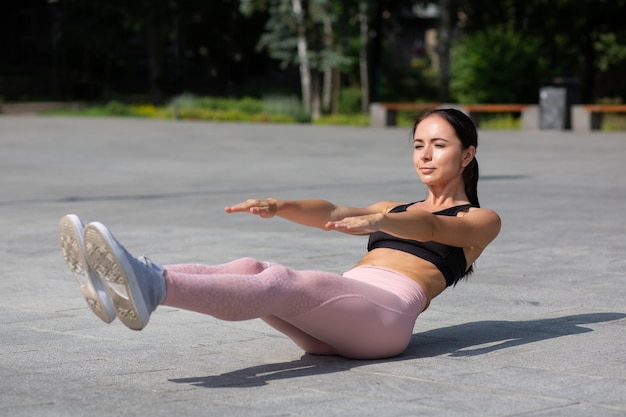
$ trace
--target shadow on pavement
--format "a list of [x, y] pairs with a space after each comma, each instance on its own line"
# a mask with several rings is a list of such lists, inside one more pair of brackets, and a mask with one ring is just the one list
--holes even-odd
[[393, 358], [370, 361], [354, 360], [338, 357], [317, 356], [305, 354], [298, 360], [287, 362], [261, 365], [216, 375], [175, 379], [169, 381], [176, 383], [184, 383], [199, 387], [211, 388], [228, 387], [252, 387], [266, 385], [269, 381], [334, 373], [369, 364], [393, 362], [446, 355], [457, 357], [482, 355], [498, 350], [564, 336], [579, 334], [594, 331], [580, 325], [613, 321], [625, 318], [626, 314], [618, 313], [592, 313], [586, 314], [527, 321], [482, 321], [447, 327], [414, 334], [408, 348], [402, 355]]

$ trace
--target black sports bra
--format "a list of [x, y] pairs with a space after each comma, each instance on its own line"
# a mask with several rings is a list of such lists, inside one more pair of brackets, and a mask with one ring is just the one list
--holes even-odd
[[[442, 273], [446, 281], [447, 286], [452, 286], [461, 278], [466, 274], [467, 264], [463, 248], [451, 246], [431, 241], [425, 242], [420, 242], [415, 240], [399, 238], [383, 232], [375, 232], [370, 234], [368, 245], [368, 251], [378, 248], [385, 248], [394, 249], [409, 253], [434, 264]], [[434, 215], [455, 216], [460, 212], [466, 210], [471, 207], [471, 203], [448, 208], [434, 213]], [[415, 202], [398, 206], [389, 211], [390, 213], [405, 212], [409, 206], [415, 204]]]

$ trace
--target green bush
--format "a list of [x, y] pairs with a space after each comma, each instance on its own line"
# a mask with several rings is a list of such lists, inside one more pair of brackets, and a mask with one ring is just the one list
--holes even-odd
[[311, 114], [304, 109], [300, 100], [297, 96], [271, 95], [263, 98], [262, 102], [263, 104], [263, 110], [269, 114], [274, 115], [285, 115], [290, 117], [298, 123], [309, 123], [311, 120]]
[[380, 69], [376, 80], [375, 91], [370, 92], [372, 96], [377, 97], [377, 101], [412, 102], [416, 101], [427, 102], [433, 102], [438, 100], [439, 82], [439, 72], [429, 68], [430, 64], [427, 57], [412, 59], [407, 66], [406, 62], [399, 60], [393, 48], [385, 47], [381, 58]]
[[131, 108], [127, 105], [118, 101], [111, 101], [105, 105], [104, 110], [107, 114], [113, 116], [129, 116], [133, 115]]
[[357, 113], [353, 113], [349, 114], [345, 113], [339, 113], [341, 114], [324, 115], [314, 122], [315, 124], [324, 125], [337, 125], [360, 126], [369, 126], [370, 122], [369, 114]]
[[622, 114], [612, 113], [608, 113], [603, 116], [601, 129], [604, 131], [622, 131], [626, 130], [626, 115]]
[[514, 115], [502, 113], [502, 114], [494, 113], [496, 114], [487, 114], [481, 115], [481, 118], [479, 127], [482, 129], [514, 129], [521, 129], [521, 117], [515, 117]]
[[361, 91], [359, 87], [350, 87], [341, 89], [339, 96], [338, 111], [340, 113], [357, 113], [361, 112]]
[[536, 102], [542, 78], [545, 74], [546, 61], [542, 58], [539, 38], [525, 35], [508, 29], [494, 27], [473, 34], [453, 43], [450, 88], [459, 103], [527, 103]]
[[179, 109], [192, 109], [196, 108], [221, 111], [226, 111], [235, 110], [242, 113], [251, 114], [259, 113], [263, 111], [263, 104], [260, 100], [248, 97], [241, 99], [236, 99], [212, 97], [194, 97], [193, 95], [185, 94], [173, 99], [169, 106], [174, 106]]
[[241, 122], [261, 122], [284, 123], [294, 123], [295, 121], [291, 116], [283, 115], [270, 114], [266, 112], [261, 112], [252, 114], [233, 108], [224, 110], [218, 109], [212, 109], [196, 107], [197, 108], [182, 108], [178, 110], [178, 118], [182, 120], [205, 120], [218, 121]]

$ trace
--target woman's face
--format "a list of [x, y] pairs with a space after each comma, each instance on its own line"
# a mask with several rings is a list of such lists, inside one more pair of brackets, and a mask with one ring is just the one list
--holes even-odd
[[431, 115], [417, 125], [414, 135], [414, 152], [413, 157], [414, 165], [421, 181], [426, 185], [442, 186], [461, 176], [464, 169], [473, 159], [475, 152], [474, 145], [465, 150], [453, 127], [443, 118], [437, 115]]

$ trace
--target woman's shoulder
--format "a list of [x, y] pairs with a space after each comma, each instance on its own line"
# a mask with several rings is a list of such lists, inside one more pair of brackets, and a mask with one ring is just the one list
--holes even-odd
[[486, 229], [495, 237], [499, 232], [501, 228], [501, 217], [493, 210], [488, 208], [478, 207], [470, 207], [468, 211], [460, 214], [464, 219], [481, 226]]
[[464, 216], [479, 217], [492, 220], [490, 221], [500, 221], [500, 217], [497, 212], [492, 209], [483, 207], [476, 207], [472, 206], [467, 209], [467, 211], [463, 211], [459, 213], [459, 216]]
[[494, 218], [500, 218], [498, 214], [493, 209], [482, 207], [480, 207], [470, 206], [467, 211], [463, 212], [466, 215], [472, 213], [472, 214], [476, 213], [480, 213], [481, 216], [486, 216]]

